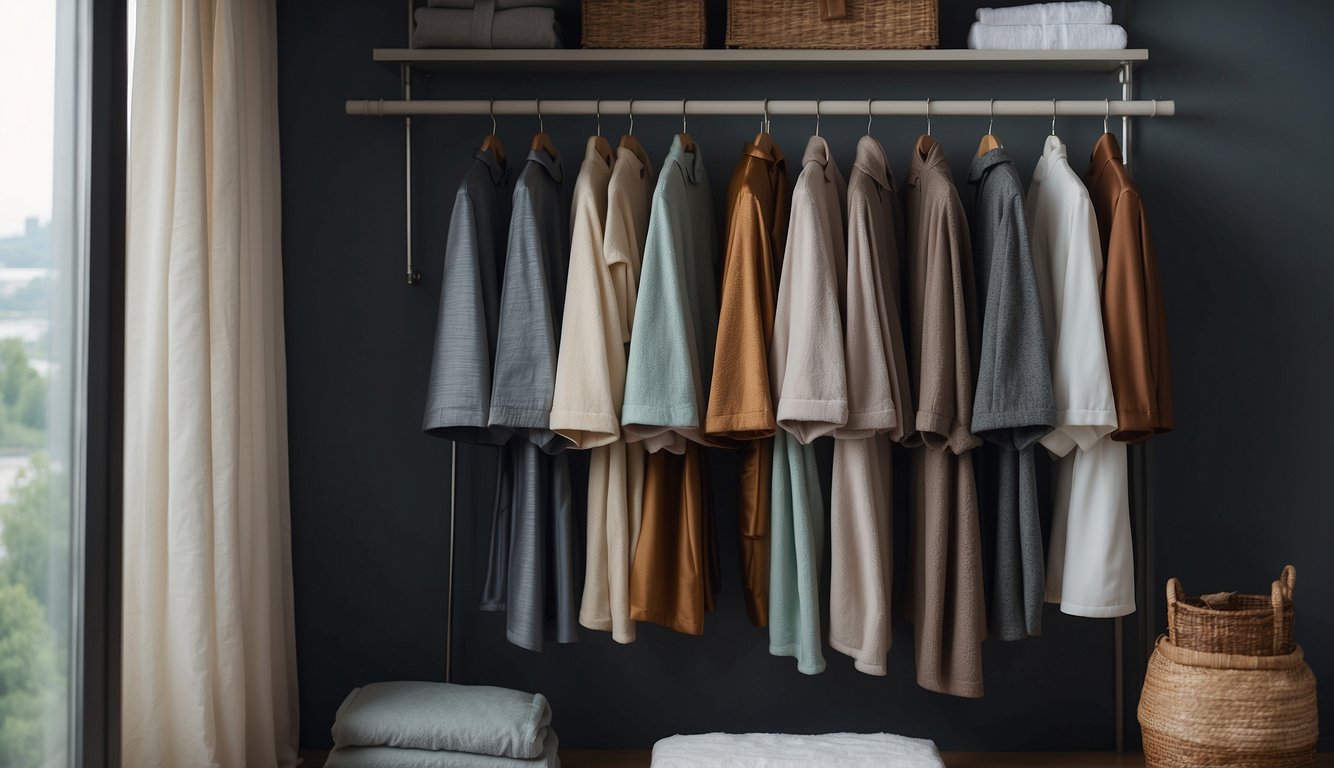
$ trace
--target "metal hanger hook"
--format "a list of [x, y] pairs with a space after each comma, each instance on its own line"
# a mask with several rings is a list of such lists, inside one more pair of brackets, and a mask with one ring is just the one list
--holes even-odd
[[1103, 123], [1104, 133], [1108, 133], [1108, 122], [1110, 115], [1110, 99], [1105, 97], [1105, 110], [1104, 119]]
[[989, 101], [989, 116], [988, 135], [993, 134], [994, 118], [994, 105], [995, 99], [992, 97]]
[[926, 108], [927, 128], [926, 133], [929, 137], [931, 134], [931, 99], [929, 96], [926, 100]]
[[688, 133], [687, 128], [687, 124], [686, 120], [687, 116], [686, 112], [687, 106], [687, 100], [683, 98], [682, 100], [682, 133], [684, 134]]
[[633, 107], [634, 99], [629, 99], [628, 107], [629, 123], [628, 135], [633, 135], [634, 119]]
[[1052, 101], [1051, 126], [1051, 136], [1056, 136], [1056, 124], [1057, 108], [1056, 104], [1057, 100], [1053, 97]]
[[535, 101], [535, 106], [539, 123], [539, 133], [545, 133], [544, 126], [544, 122], [541, 110], [541, 99], [537, 98]]
[[817, 99], [816, 102], [816, 117], [815, 136], [820, 136], [821, 113], [820, 108], [821, 104], [821, 100]]
[[872, 100], [867, 98], [867, 110], [868, 120], [866, 133], [867, 137], [871, 135], [871, 129], [873, 117], [872, 106]]
[[1158, 99], [1154, 98], [1152, 101], [1152, 111], [1150, 117], [1155, 119], [1157, 114], [1158, 108]]
[[769, 133], [770, 129], [770, 120], [768, 110], [769, 99], [765, 98], [762, 102], [763, 106], [763, 111], [761, 127], [761, 131], [764, 133]]
[[602, 133], [601, 126], [600, 103], [600, 98], [595, 100], [596, 136], [601, 137]]
[[495, 135], [497, 131], [497, 122], [494, 113], [494, 98], [489, 100], [489, 106], [488, 111], [492, 124], [492, 135]]

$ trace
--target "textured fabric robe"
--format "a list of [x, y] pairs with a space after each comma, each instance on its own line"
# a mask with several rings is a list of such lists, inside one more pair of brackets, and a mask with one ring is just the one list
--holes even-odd
[[1055, 425], [1055, 408], [1040, 297], [1028, 233], [1022, 183], [1013, 162], [1002, 147], [973, 159], [968, 177], [973, 189], [970, 221], [981, 327], [981, 345], [971, 429], [986, 442], [977, 457], [984, 536], [984, 555], [988, 555], [990, 626], [992, 633], [1004, 641], [1040, 635], [1045, 583], [1044, 554], [1034, 450], [1038, 440]]
[[651, 621], [688, 634], [702, 634], [704, 613], [711, 610], [718, 586], [716, 541], [706, 487], [706, 470], [698, 441], [702, 441], [718, 315], [716, 287], [717, 241], [709, 182], [698, 146], [688, 151], [678, 135], [673, 142], [654, 189], [629, 352], [622, 415], [622, 432], [628, 442], [641, 441], [650, 452], [645, 472], [643, 515], [630, 578], [631, 618]]
[[1065, 145], [1055, 136], [1047, 138], [1044, 154], [1034, 171], [1026, 206], [1048, 337], [1057, 420], [1056, 429], [1042, 438], [1042, 444], [1058, 459], [1054, 473], [1053, 512], [1047, 563], [1046, 600], [1060, 603], [1062, 612], [1089, 617], [1116, 617], [1134, 611], [1133, 559], [1130, 530], [1126, 447], [1110, 438], [1118, 423], [1107, 357], [1100, 300], [1103, 262], [1096, 219], [1089, 193], [1068, 163]]
[[831, 495], [831, 568], [829, 645], [852, 658], [858, 671], [884, 676], [891, 641], [892, 533], [892, 470], [891, 441], [901, 441], [913, 414], [901, 320], [900, 252], [903, 235], [902, 214], [894, 181], [880, 143], [867, 135], [860, 140], [848, 190], [848, 231], [844, 346], [849, 416], [846, 424], [836, 432]]
[[911, 565], [910, 570], [917, 682], [929, 690], [965, 697], [979, 697], [983, 694], [981, 645], [986, 633], [977, 499], [971, 451], [981, 442], [971, 432], [976, 324], [972, 260], [966, 220], [940, 144], [926, 136], [927, 154], [914, 150], [905, 198], [908, 259], [909, 357], [916, 403], [915, 433], [910, 440]]
[[774, 452], [770, 566], [770, 653], [796, 657], [800, 672], [816, 675], [825, 668], [821, 635], [820, 578], [824, 531], [824, 512], [812, 441], [846, 424], [848, 410], [842, 339], [841, 296], [846, 278], [846, 185], [822, 137], [809, 139], [794, 194], [777, 301], [770, 359], [780, 434], [776, 436]]

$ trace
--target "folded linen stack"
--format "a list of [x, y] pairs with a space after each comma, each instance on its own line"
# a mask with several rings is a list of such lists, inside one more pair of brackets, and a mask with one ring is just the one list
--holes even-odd
[[1128, 46], [1125, 28], [1112, 23], [1112, 9], [1103, 2], [1054, 2], [1004, 8], [982, 8], [977, 11], [977, 21], [970, 29], [968, 47], [973, 49], [1040, 50], [1123, 49]]
[[555, 16], [555, 0], [428, 0], [428, 6], [416, 9], [412, 44], [413, 48], [489, 48], [506, 49], [529, 48], [548, 49], [561, 47], [560, 28]]
[[559, 768], [557, 735], [550, 726], [551, 710], [544, 696], [500, 688], [420, 682], [387, 682], [354, 689], [340, 706], [332, 731], [335, 747], [325, 764], [326, 768]]

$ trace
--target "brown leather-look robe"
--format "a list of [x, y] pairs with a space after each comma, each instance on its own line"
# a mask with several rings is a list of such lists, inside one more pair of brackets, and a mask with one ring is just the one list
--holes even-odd
[[1174, 425], [1172, 386], [1165, 313], [1154, 251], [1140, 194], [1123, 163], [1122, 153], [1114, 136], [1107, 132], [1097, 142], [1084, 180], [1096, 215], [1105, 261], [1102, 303], [1104, 332], [1109, 368], [1119, 427], [1111, 435], [1114, 440], [1129, 443], [1142, 443], [1157, 433], [1170, 431]]

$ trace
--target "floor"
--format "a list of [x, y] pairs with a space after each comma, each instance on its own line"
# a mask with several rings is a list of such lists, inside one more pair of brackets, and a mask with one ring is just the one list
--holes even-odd
[[[987, 753], [947, 752], [943, 754], [947, 768], [1017, 768], [1021, 766], [1033, 768], [1141, 768], [1145, 765], [1142, 755], [1095, 752], [1063, 753]], [[650, 764], [650, 752], [645, 750], [603, 751], [561, 750], [561, 768], [647, 768]], [[322, 768], [327, 752], [303, 752], [304, 761], [301, 768]], [[1334, 754], [1323, 754], [1318, 757], [1314, 765], [1318, 768], [1334, 768]]]

